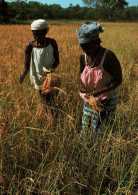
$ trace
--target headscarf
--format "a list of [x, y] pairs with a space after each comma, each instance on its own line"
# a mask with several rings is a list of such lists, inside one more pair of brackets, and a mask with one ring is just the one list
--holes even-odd
[[99, 23], [95, 22], [87, 22], [83, 24], [80, 30], [76, 29], [77, 34], [78, 38], [79, 44], [84, 44], [97, 39], [99, 38], [99, 34], [104, 31], [104, 27], [102, 27]]
[[48, 24], [44, 19], [37, 19], [39, 20], [34, 20], [31, 25], [31, 30], [36, 30], [49, 29]]

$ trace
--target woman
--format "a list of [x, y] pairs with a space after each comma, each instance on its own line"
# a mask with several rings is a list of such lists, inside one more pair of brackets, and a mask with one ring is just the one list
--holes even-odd
[[59, 62], [59, 57], [58, 46], [55, 40], [46, 36], [49, 30], [48, 24], [45, 20], [41, 19], [37, 19], [39, 20], [35, 20], [31, 25], [31, 30], [33, 34], [34, 40], [28, 43], [27, 44], [25, 50], [25, 58], [24, 69], [22, 74], [19, 78], [19, 82], [22, 83], [25, 77], [29, 70], [30, 68], [30, 76], [31, 84], [33, 84], [35, 88], [39, 90], [41, 95], [46, 101], [50, 101], [51, 97], [50, 93], [46, 95], [42, 95], [40, 88], [44, 81], [42, 78], [44, 75], [43, 67], [44, 69], [44, 67], [49, 71], [56, 68], [58, 66]]
[[[122, 74], [121, 67], [119, 61], [116, 56], [112, 51], [105, 48], [100, 45], [101, 41], [99, 34], [104, 31], [104, 28], [99, 24], [95, 22], [87, 22], [82, 25], [81, 30], [77, 30], [77, 34], [79, 43], [83, 51], [80, 57], [80, 97], [84, 100], [84, 104], [82, 122], [82, 132], [86, 131], [89, 129], [92, 119], [93, 130], [100, 133], [102, 129], [107, 123], [109, 121], [109, 117], [113, 117], [116, 107], [117, 87], [121, 84], [122, 80]], [[89, 99], [91, 95], [95, 97], [96, 101], [102, 103], [104, 110], [97, 113], [89, 106]]]

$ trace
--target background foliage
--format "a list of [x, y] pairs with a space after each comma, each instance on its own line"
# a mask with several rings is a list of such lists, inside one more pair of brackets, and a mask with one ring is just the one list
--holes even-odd
[[122, 3], [114, 4], [110, 2], [112, 2], [111, 0], [105, 1], [101, 1], [104, 3], [100, 4], [96, 4], [95, 6], [90, 6], [92, 5], [87, 3], [90, 1], [85, 1], [88, 6], [82, 7], [78, 5], [74, 6], [73, 7], [71, 3], [68, 8], [63, 8], [59, 5], [55, 4], [52, 5], [42, 4], [38, 2], [33, 1], [29, 1], [28, 4], [26, 1], [22, 1], [6, 2], [5, 0], [1, 0], [0, 3], [0, 23], [16, 23], [20, 21], [30, 20], [39, 19], [37, 18], [54, 19], [58, 20], [57, 19], [88, 20], [101, 20], [116, 21], [120, 20], [127, 21], [137, 21], [138, 19], [138, 7], [128, 7], [124, 0], [119, 1]]

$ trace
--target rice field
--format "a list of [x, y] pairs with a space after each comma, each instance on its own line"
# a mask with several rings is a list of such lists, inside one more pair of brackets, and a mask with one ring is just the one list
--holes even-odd
[[137, 81], [138, 49], [138, 23], [108, 23], [98, 22], [105, 27], [105, 31], [101, 34], [102, 46], [114, 51], [120, 61], [123, 74], [123, 81], [118, 90], [118, 103], [114, 123], [106, 128], [103, 136], [93, 139], [92, 128], [84, 140], [80, 135], [83, 102], [79, 96], [78, 80], [79, 70], [79, 56], [81, 52], [77, 39], [76, 28], [81, 28], [82, 22], [76, 22], [65, 24], [49, 22], [50, 30], [47, 36], [56, 39], [58, 45], [60, 57], [60, 62], [58, 70], [62, 80], [61, 88], [65, 93], [61, 92], [55, 102], [49, 106], [44, 104], [40, 98], [38, 92], [30, 85], [29, 73], [21, 85], [18, 81], [18, 77], [22, 72], [24, 65], [24, 50], [27, 42], [33, 39], [29, 25], [0, 25], [0, 126], [0, 190], [1, 194], [25, 194], [29, 195], [34, 194], [60, 194], [77, 195], [81, 194], [98, 195], [104, 194], [115, 195], [132, 195], [137, 193], [137, 97], [138, 90]]

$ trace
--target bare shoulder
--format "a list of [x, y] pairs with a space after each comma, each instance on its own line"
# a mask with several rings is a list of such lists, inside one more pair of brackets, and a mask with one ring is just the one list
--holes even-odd
[[80, 55], [80, 60], [82, 63], [85, 59], [85, 55], [86, 55], [83, 51]]
[[57, 44], [56, 40], [52, 38], [46, 37], [46, 40], [47, 44], [52, 44], [53, 46], [57, 46]]
[[36, 41], [34, 40], [31, 41], [26, 44], [25, 53], [27, 54], [31, 53], [31, 52], [33, 48], [34, 46], [35, 48], [36, 43], [35, 45]]
[[83, 52], [82, 54], [81, 52], [80, 59], [80, 73], [82, 73], [84, 69], [85, 65], [85, 55], [87, 55]]
[[109, 52], [107, 52], [103, 66], [106, 71], [112, 74], [114, 74], [116, 72], [121, 72], [121, 68], [119, 60], [114, 52], [110, 50], [107, 51]]
[[113, 51], [109, 50], [108, 51], [106, 55], [106, 59], [105, 60], [113, 61], [117, 59], [117, 57], [115, 53]]
[[34, 40], [31, 41], [26, 44], [27, 47], [34, 47], [36, 45], [36, 41]]

